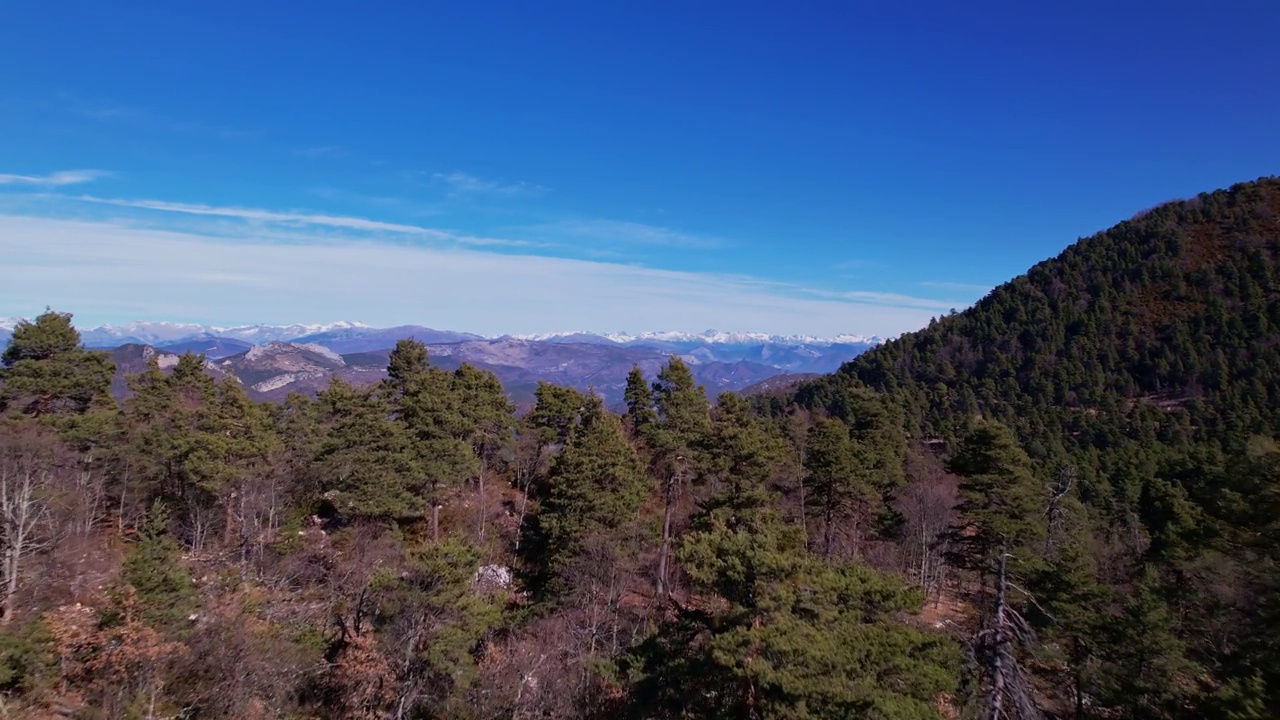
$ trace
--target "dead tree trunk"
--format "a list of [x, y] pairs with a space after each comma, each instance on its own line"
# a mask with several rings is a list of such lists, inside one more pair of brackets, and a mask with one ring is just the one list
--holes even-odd
[[665, 599], [669, 592], [668, 581], [668, 569], [672, 538], [672, 520], [675, 504], [683, 477], [685, 465], [685, 458], [678, 455], [676, 459], [680, 467], [668, 477], [664, 490], [664, 513], [662, 533], [662, 543], [660, 549], [656, 582], [656, 595], [659, 600]]
[[478, 496], [477, 509], [480, 515], [479, 520], [478, 536], [480, 541], [483, 542], [486, 532], [486, 523], [487, 517], [485, 475], [485, 461], [482, 453], [478, 477]]
[[1009, 602], [1009, 589], [1017, 587], [1009, 577], [1008, 560], [1010, 556], [1004, 544], [1000, 547], [995, 578], [995, 597], [991, 615], [991, 625], [979, 634], [979, 645], [990, 684], [986, 700], [986, 720], [1038, 720], [1042, 717], [1034, 701], [1034, 687], [1020, 665], [1014, 650], [1017, 646], [1030, 647], [1034, 646], [1034, 634], [1022, 616]]
[[656, 582], [656, 594], [659, 600], [665, 599], [668, 590], [666, 581], [671, 541], [671, 529], [673, 509], [673, 500], [675, 480], [673, 476], [667, 480], [664, 490], [664, 511], [662, 531], [662, 543], [660, 549]]
[[989, 669], [991, 676], [991, 684], [988, 695], [988, 720], [1001, 720], [1005, 717], [1004, 708], [1008, 667], [1009, 640], [1006, 631], [1007, 554], [1001, 545], [998, 567], [996, 600], [993, 614], [992, 641], [992, 650], [990, 654]]
[[15, 613], [16, 598], [24, 559], [39, 548], [36, 532], [48, 509], [36, 488], [44, 478], [47, 471], [39, 467], [36, 458], [30, 453], [24, 453], [0, 466], [0, 539], [3, 543], [3, 557], [0, 563], [0, 573], [3, 579], [3, 602], [0, 608], [0, 626], [11, 622]]

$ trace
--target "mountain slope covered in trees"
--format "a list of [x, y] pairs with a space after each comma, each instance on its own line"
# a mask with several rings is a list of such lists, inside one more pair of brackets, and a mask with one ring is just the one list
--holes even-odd
[[[1280, 454], [1274, 440], [1280, 432], [1280, 178], [1266, 178], [1158, 207], [1078, 243], [990, 293], [975, 306], [869, 352], [795, 394], [802, 407], [839, 414], [847, 392], [869, 388], [901, 410], [916, 441], [951, 454], [951, 469], [967, 480], [974, 510], [995, 498], [1005, 512], [1023, 502], [1022, 522], [1039, 514], [1051, 521], [1029, 536], [1012, 517], [1001, 521], [1008, 532], [989, 542], [974, 569], [990, 579], [998, 564], [990, 549], [1000, 543], [1024, 565], [1010, 570], [1027, 593], [1016, 601], [1066, 655], [1067, 676], [1041, 672], [1040, 687], [1074, 684], [1079, 718], [1087, 705], [1113, 705], [1127, 717], [1257, 717], [1280, 701], [1280, 632], [1275, 605]], [[987, 438], [985, 444], [1003, 446], [1004, 461], [979, 463], [987, 476], [1024, 452], [1021, 490], [995, 475], [978, 484], [956, 461], [972, 448], [974, 428], [994, 424], [1013, 430], [1009, 439]]]
[[949, 436], [963, 419], [979, 414], [1010, 423], [1025, 438], [1063, 447], [1032, 447], [1033, 455], [1046, 458], [1066, 448], [1104, 447], [1120, 442], [1106, 433], [1126, 420], [1134, 429], [1228, 443], [1246, 433], [1273, 433], [1280, 425], [1280, 178], [1267, 178], [1150, 210], [1105, 232], [1083, 240], [994, 291], [965, 312], [935, 320], [927, 329], [906, 335], [843, 366], [839, 375], [894, 394], [925, 434]]

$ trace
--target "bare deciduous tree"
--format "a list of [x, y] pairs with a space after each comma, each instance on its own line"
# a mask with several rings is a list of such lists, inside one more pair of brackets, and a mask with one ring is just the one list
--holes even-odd
[[0, 546], [2, 553], [0, 560], [0, 590], [3, 594], [3, 602], [0, 606], [0, 624], [10, 624], [16, 611], [16, 600], [27, 557], [48, 545], [50, 539], [45, 531], [49, 514], [48, 490], [53, 469], [54, 442], [44, 436], [37, 430], [8, 428], [3, 432], [4, 440], [0, 442]]

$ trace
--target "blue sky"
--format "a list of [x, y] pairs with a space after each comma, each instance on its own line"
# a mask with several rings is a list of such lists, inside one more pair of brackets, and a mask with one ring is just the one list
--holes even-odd
[[911, 330], [1088, 235], [1152, 205], [1280, 171], [1279, 4], [1262, 2], [1070, 3], [307, 3], [79, 3], [12, 0], [0, 14], [0, 315], [30, 315], [49, 305], [74, 312], [83, 324], [158, 319], [221, 323], [359, 321], [382, 325], [408, 322], [487, 333], [571, 330], [751, 330], [785, 333], [891, 335]]

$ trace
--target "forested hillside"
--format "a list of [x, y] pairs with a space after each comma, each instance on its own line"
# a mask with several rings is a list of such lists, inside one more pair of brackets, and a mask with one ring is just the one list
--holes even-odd
[[1015, 426], [1026, 440], [1038, 440], [1029, 450], [1038, 458], [1060, 457], [1066, 448], [1107, 448], [1123, 441], [1114, 434], [1121, 417], [1137, 432], [1231, 445], [1250, 433], [1272, 433], [1280, 424], [1280, 178], [1269, 178], [1155, 208], [1077, 244], [993, 291], [968, 311], [935, 320], [927, 329], [904, 336], [846, 365], [839, 373], [879, 390], [892, 391], [926, 435], [952, 436], [966, 419], [983, 414]]
[[614, 414], [593, 393], [541, 383], [531, 412], [518, 416], [495, 375], [467, 364], [440, 368], [422, 344], [404, 339], [388, 356], [385, 379], [365, 388], [334, 379], [317, 397], [254, 404], [235, 376], [212, 377], [202, 355], [143, 356], [124, 403], [113, 400], [111, 358], [83, 347], [69, 315], [52, 311], [16, 327], [0, 373], [0, 716], [93, 718], [878, 718], [1271, 718], [1280, 702], [1280, 446], [1280, 357], [1280, 181], [1269, 179], [1155, 209], [1073, 246], [964, 311], [868, 353], [833, 376], [744, 398], [726, 392], [713, 404], [678, 357], [650, 376], [635, 367], [625, 386], [626, 413]]
[[[1280, 624], [1275, 605], [1280, 455], [1275, 444], [1280, 421], [1280, 178], [1267, 178], [1155, 208], [1077, 244], [994, 291], [966, 312], [937, 319], [927, 328], [870, 351], [832, 375], [800, 389], [796, 399], [806, 407], [841, 413], [842, 397], [852, 388], [870, 388], [903, 412], [916, 442], [949, 450], [955, 467], [973, 428], [995, 420], [1012, 429], [1035, 477], [1024, 490], [1039, 495], [1040, 511], [1061, 524], [1050, 538], [1002, 536], [1030, 565], [1021, 571], [1026, 613], [1043, 616], [1045, 637], [1066, 645], [1065, 670], [1082, 690], [1083, 713], [1113, 690], [1117, 711], [1133, 717], [1263, 717], [1280, 705]], [[1013, 502], [997, 484], [967, 502]], [[1047, 686], [1058, 670], [1050, 664], [1039, 669]]]

